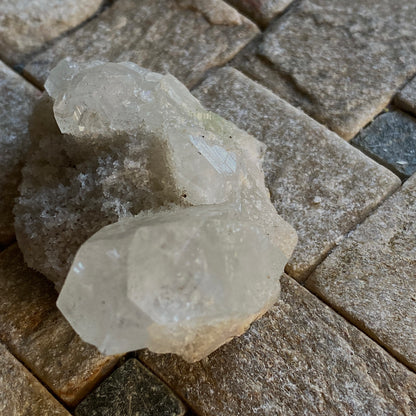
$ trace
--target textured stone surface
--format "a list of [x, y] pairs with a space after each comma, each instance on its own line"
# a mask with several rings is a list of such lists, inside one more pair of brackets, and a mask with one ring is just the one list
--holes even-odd
[[1, 172], [0, 181], [0, 246], [9, 243], [14, 237], [13, 215], [12, 211], [14, 203], [14, 199], [18, 193], [17, 189], [21, 178], [20, 172], [30, 141], [28, 131], [28, 121], [33, 107], [34, 101], [40, 93], [31, 85], [0, 61], [0, 168]]
[[412, 113], [416, 116], [416, 77], [406, 84], [404, 88], [396, 95], [395, 100], [396, 105], [403, 109]]
[[395, 194], [361, 225], [345, 239], [317, 269], [307, 281], [307, 287], [324, 299], [337, 310], [374, 338], [400, 360], [416, 371], [416, 205], [416, 175], [413, 175], [403, 186], [401, 190]]
[[0, 339], [18, 359], [24, 363], [36, 376], [67, 404], [74, 405], [86, 395], [111, 369], [117, 361], [116, 357], [105, 357], [99, 354], [96, 349], [82, 342], [57, 309], [55, 305], [56, 294], [51, 283], [44, 277], [26, 267], [18, 247], [14, 245], [0, 253]]
[[75, 413], [76, 416], [123, 416], [127, 415], [144, 416], [183, 416], [185, 413], [185, 407], [177, 397], [171, 392], [169, 388], [141, 364], [135, 359], [130, 359], [118, 369], [108, 378], [92, 393], [77, 406]]
[[234, 69], [221, 69], [201, 84], [193, 93], [209, 109], [232, 121], [267, 145], [264, 167], [268, 187], [277, 212], [297, 230], [299, 242], [286, 270], [296, 279], [303, 279], [341, 237], [359, 222], [392, 191], [401, 183], [398, 178], [337, 136], [263, 87], [252, 81]]
[[18, 64], [31, 53], [37, 50], [46, 42], [58, 36], [81, 23], [96, 12], [103, 0], [41, 0], [31, 1], [29, 5], [26, 0], [15, 0], [13, 1], [1, 0], [0, 5], [1, 10], [0, 19], [0, 57], [10, 65]]
[[385, 107], [398, 88], [416, 71], [416, 2], [409, 0], [398, 3], [387, 0], [342, 0], [335, 2], [331, 0], [304, 0], [272, 24], [261, 39], [241, 54], [235, 65], [276, 92], [281, 97], [302, 108], [313, 117], [347, 139], [351, 138], [378, 113]]
[[282, 277], [282, 300], [268, 314], [252, 325], [249, 331], [198, 363], [188, 364], [173, 355], [160, 356], [146, 352], [140, 353], [140, 358], [178, 393], [200, 416], [263, 415], [298, 415], [303, 414], [346, 415], [416, 415], [416, 375], [399, 363], [380, 347], [290, 278]]
[[42, 416], [46, 415], [57, 416], [71, 416], [50, 394], [28, 370], [0, 343], [0, 412], [2, 416]]
[[287, 7], [293, 0], [226, 0], [231, 4], [238, 9], [243, 13], [249, 16], [261, 25], [265, 26], [274, 18], [283, 12]]
[[394, 111], [382, 114], [377, 118], [357, 136], [353, 139], [352, 144], [385, 166], [404, 179], [410, 177], [416, 170], [416, 119], [400, 111]]
[[70, 56], [83, 61], [94, 59], [108, 60], [113, 62], [132, 61], [146, 68], [159, 72], [169, 72], [189, 86], [197, 82], [205, 71], [211, 67], [223, 64], [231, 58], [258, 33], [257, 27], [247, 19], [243, 17], [233, 8], [220, 0], [177, 0], [167, 2], [163, 0], [118, 0], [98, 18], [56, 43], [45, 52], [38, 55], [26, 66], [26, 72], [40, 84], [46, 80], [48, 73], [62, 58]]

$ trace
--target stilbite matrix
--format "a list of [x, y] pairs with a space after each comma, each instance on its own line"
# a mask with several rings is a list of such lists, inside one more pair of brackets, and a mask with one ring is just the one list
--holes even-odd
[[146, 347], [156, 352], [174, 352], [189, 361], [199, 360], [235, 336], [243, 333], [251, 322], [270, 308], [280, 294], [279, 278], [296, 244], [296, 232], [275, 211], [264, 183], [264, 175], [261, 167], [264, 145], [231, 123], [205, 109], [175, 77], [151, 72], [131, 63], [113, 63], [95, 62], [79, 64], [64, 60], [52, 71], [45, 85], [47, 93], [38, 103], [31, 127], [32, 150], [24, 170], [20, 197], [15, 208], [17, 238], [28, 265], [46, 274], [61, 291], [57, 305], [81, 337], [109, 355]]

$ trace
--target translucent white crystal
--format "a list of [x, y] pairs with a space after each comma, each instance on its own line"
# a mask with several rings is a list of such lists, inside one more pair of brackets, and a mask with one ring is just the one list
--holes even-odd
[[182, 208], [171, 212], [147, 213], [106, 226], [86, 242], [78, 252], [58, 300], [58, 306], [83, 339], [97, 346], [103, 352], [111, 354], [147, 347], [156, 352], [171, 352], [179, 354], [189, 361], [201, 359], [234, 336], [242, 333], [253, 319], [265, 312], [277, 299], [279, 292], [279, 279], [287, 259], [280, 249], [274, 246], [259, 226], [227, 205], [202, 205], [197, 207]]
[[[156, 74], [131, 63], [111, 63], [95, 62], [84, 64], [62, 61], [51, 73], [44, 87], [50, 96], [38, 109], [38, 125], [32, 126], [33, 151], [24, 170], [20, 196], [15, 209], [17, 239], [28, 263], [54, 280], [59, 290], [68, 269], [68, 275], [58, 300], [58, 306], [81, 337], [107, 353], [120, 353], [144, 347], [160, 352], [175, 352], [190, 361], [200, 359], [247, 328], [251, 321], [266, 311], [279, 295], [279, 277], [296, 244], [296, 233], [276, 212], [270, 200], [261, 167], [264, 145], [231, 123], [205, 109], [174, 76]], [[47, 119], [53, 110], [53, 120]]]
[[[201, 105], [177, 79], [170, 74], [162, 75], [145, 70], [132, 63], [112, 63], [92, 62], [77, 69], [76, 64], [63, 60], [52, 72], [45, 85], [46, 90], [54, 100], [54, 115], [61, 132], [82, 138], [94, 136], [106, 136], [122, 132], [134, 136], [138, 130], [144, 129], [157, 135], [160, 141], [160, 146], [168, 146], [165, 150], [169, 167], [175, 167], [171, 170], [178, 192], [185, 194], [190, 204], [221, 203], [235, 198], [235, 189], [245, 172], [240, 171], [248, 168], [245, 158], [253, 156], [246, 152], [258, 153], [264, 150], [264, 145], [215, 114], [206, 111]], [[240, 137], [238, 141], [231, 139], [236, 136]]]

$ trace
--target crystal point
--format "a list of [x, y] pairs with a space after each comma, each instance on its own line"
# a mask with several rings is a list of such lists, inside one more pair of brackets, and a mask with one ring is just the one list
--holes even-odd
[[277, 299], [280, 291], [279, 278], [296, 244], [296, 232], [276, 212], [271, 202], [261, 167], [264, 145], [231, 123], [206, 110], [175, 77], [151, 72], [131, 63], [113, 63], [95, 62], [79, 64], [64, 60], [54, 69], [45, 85], [48, 95], [38, 104], [38, 121], [31, 125], [33, 151], [24, 170], [20, 197], [15, 207], [17, 239], [29, 265], [46, 274], [61, 290], [57, 305], [83, 339], [109, 354], [147, 347], [156, 352], [174, 352], [191, 361], [199, 360], [233, 337], [242, 333], [254, 319], [264, 313]]

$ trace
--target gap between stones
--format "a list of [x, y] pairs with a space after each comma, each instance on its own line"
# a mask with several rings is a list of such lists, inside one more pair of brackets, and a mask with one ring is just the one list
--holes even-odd
[[[363, 323], [358, 320], [352, 318], [348, 313], [344, 313], [338, 308], [332, 305], [320, 296], [310, 290], [305, 285], [310, 276], [315, 270], [333, 251], [338, 246], [336, 245], [325, 254], [320, 262], [316, 264], [310, 272], [302, 282], [297, 282], [300, 284], [310, 293], [319, 299], [320, 301], [346, 320], [348, 322], [354, 326], [370, 339], [376, 343], [398, 362], [406, 367], [411, 373], [416, 373], [409, 365], [404, 356], [390, 349], [390, 348], [380, 341], [376, 334]], [[400, 190], [404, 183], [389, 194], [360, 221], [343, 236], [341, 241], [348, 237], [355, 230], [383, 204], [397, 192]], [[294, 277], [289, 274], [291, 273], [286, 272], [292, 279]]]

